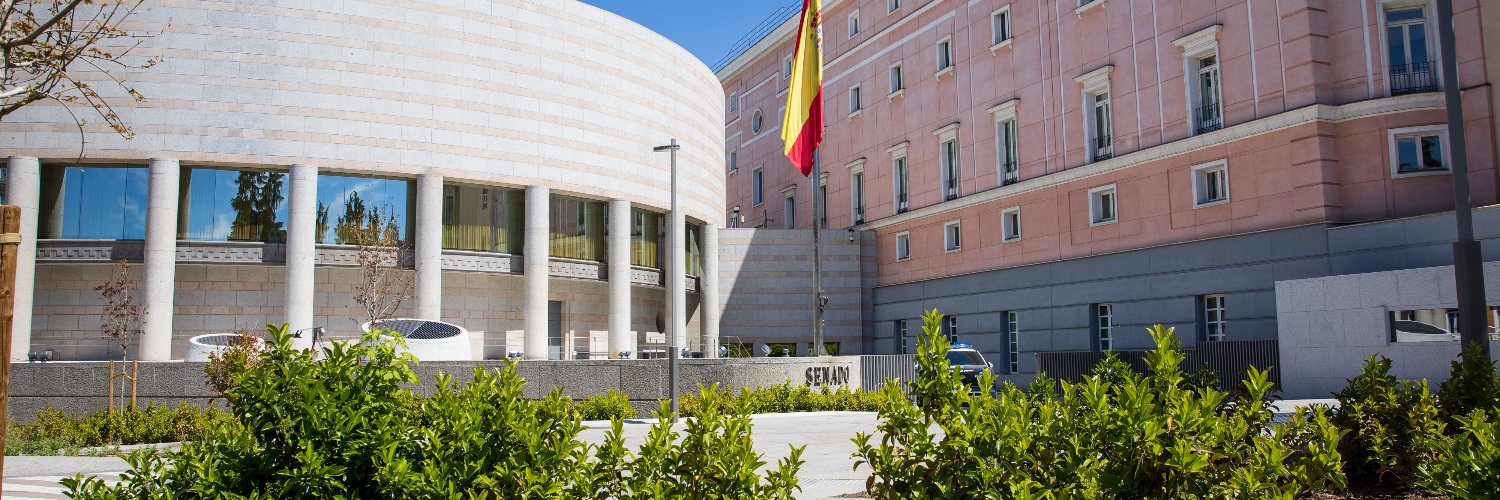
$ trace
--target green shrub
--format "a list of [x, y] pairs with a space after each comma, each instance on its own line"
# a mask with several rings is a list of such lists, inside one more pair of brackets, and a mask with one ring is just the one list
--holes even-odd
[[683, 395], [679, 400], [679, 410], [684, 416], [693, 417], [702, 414], [706, 407], [713, 407], [718, 413], [739, 412], [747, 414], [782, 413], [820, 411], [876, 411], [881, 399], [878, 393], [869, 393], [843, 386], [836, 389], [825, 386], [815, 389], [804, 386], [784, 383], [767, 387], [743, 388], [737, 393], [716, 385], [709, 388], [700, 388], [700, 393]]
[[[1005, 383], [997, 397], [971, 395], [945, 357], [948, 345], [940, 332], [941, 316], [935, 310], [924, 315], [924, 332], [917, 349], [918, 377], [907, 387], [916, 404], [894, 383], [883, 388], [878, 439], [862, 432], [855, 440], [857, 461], [870, 466], [869, 493], [876, 498], [1289, 498], [1313, 490], [1343, 487], [1337, 443], [1341, 433], [1318, 407], [1301, 412], [1279, 425], [1262, 399], [1271, 387], [1265, 372], [1249, 369], [1244, 385], [1248, 397], [1231, 404], [1222, 390], [1189, 388], [1180, 366], [1184, 356], [1171, 330], [1158, 326], [1150, 331], [1158, 347], [1145, 358], [1151, 373], [1143, 376], [1113, 364], [1076, 384], [1042, 381], [1027, 392]], [[986, 372], [979, 384], [993, 383], [994, 375]]]
[[28, 424], [12, 424], [8, 430], [6, 453], [12, 455], [52, 455], [87, 447], [156, 443], [197, 440], [207, 435], [209, 428], [220, 425], [232, 425], [233, 420], [231, 416], [215, 407], [199, 408], [184, 403], [175, 408], [158, 407], [153, 405], [137, 408], [126, 408], [110, 412], [99, 412], [82, 417], [65, 414], [49, 406], [43, 410]]
[[1333, 422], [1347, 433], [1346, 439], [1340, 443], [1340, 450], [1345, 459], [1345, 471], [1351, 475], [1375, 476], [1377, 480], [1392, 478], [1401, 481], [1410, 481], [1417, 465], [1431, 458], [1436, 441], [1442, 436], [1445, 426], [1439, 415], [1437, 400], [1428, 389], [1426, 381], [1399, 380], [1388, 372], [1392, 362], [1387, 358], [1371, 355], [1364, 365], [1362, 372], [1335, 396], [1339, 402], [1339, 409], [1334, 413]]
[[678, 434], [664, 417], [651, 428], [645, 445], [633, 454], [624, 448], [619, 419], [607, 442], [595, 447], [577, 439], [583, 428], [578, 407], [555, 390], [541, 400], [527, 400], [513, 362], [499, 370], [475, 369], [473, 380], [459, 387], [448, 374], [439, 374], [434, 395], [419, 399], [409, 387], [418, 380], [399, 340], [384, 342], [373, 332], [357, 343], [337, 343], [324, 349], [316, 363], [311, 352], [292, 348], [285, 326], [272, 328], [272, 343], [258, 363], [231, 374], [232, 413], [238, 424], [211, 428], [207, 437], [164, 455], [139, 451], [127, 458], [131, 469], [113, 487], [86, 475], [63, 480], [72, 498], [547, 498], [662, 498], [699, 495], [704, 498], [788, 498], [795, 489], [800, 450], [762, 475], [760, 455], [751, 448], [749, 420], [743, 416], [707, 411]]
[[1461, 431], [1455, 435], [1440, 439], [1435, 447], [1436, 457], [1417, 466], [1417, 485], [1443, 494], [1450, 498], [1500, 498], [1500, 477], [1494, 473], [1500, 466], [1500, 421], [1495, 418], [1496, 413], [1481, 409], [1466, 416], [1457, 417]]
[[1452, 361], [1450, 377], [1439, 386], [1438, 404], [1441, 417], [1450, 429], [1457, 429], [1459, 419], [1475, 410], [1485, 410], [1491, 414], [1500, 409], [1500, 379], [1497, 375], [1494, 364], [1483, 355], [1482, 348], [1478, 343], [1471, 343], [1461, 351], [1459, 360]]
[[636, 417], [636, 410], [631, 405], [627, 395], [623, 391], [611, 390], [605, 394], [592, 396], [576, 403], [574, 409], [582, 420], [602, 420], [625, 419]]

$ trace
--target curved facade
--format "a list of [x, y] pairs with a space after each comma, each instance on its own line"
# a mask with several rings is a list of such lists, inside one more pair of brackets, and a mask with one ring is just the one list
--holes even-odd
[[[703, 256], [724, 216], [722, 90], [714, 74], [688, 52], [641, 26], [577, 1], [225, 1], [169, 0], [149, 3], [131, 20], [142, 32], [161, 31], [134, 53], [163, 60], [154, 67], [122, 76], [148, 100], [111, 102], [137, 135], [129, 141], [101, 124], [86, 125], [81, 136], [68, 111], [55, 103], [37, 103], [5, 119], [0, 142], [11, 158], [6, 202], [36, 209], [38, 242], [32, 346], [19, 340], [13, 356], [39, 348], [68, 349], [74, 360], [103, 353], [84, 340], [98, 320], [92, 284], [108, 271], [94, 262], [122, 258], [143, 260], [142, 287], [148, 309], [141, 358], [181, 357], [188, 335], [280, 322], [345, 330], [353, 276], [342, 218], [393, 220], [400, 239], [412, 245], [417, 295], [408, 305], [415, 316], [452, 321], [484, 334], [487, 357], [525, 350], [529, 358], [605, 352], [589, 346], [614, 331], [638, 332], [631, 342], [612, 341], [607, 352], [629, 351], [668, 321], [660, 271], [669, 258], [669, 158], [651, 148], [676, 138], [686, 274], [700, 276]], [[684, 314], [711, 334], [717, 314]], [[688, 279], [685, 288], [709, 288], [713, 280]], [[106, 96], [120, 89], [101, 83]]]

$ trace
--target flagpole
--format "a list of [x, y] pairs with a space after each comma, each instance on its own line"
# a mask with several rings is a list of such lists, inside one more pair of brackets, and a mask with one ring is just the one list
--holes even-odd
[[813, 305], [813, 332], [812, 347], [809, 351], [810, 356], [824, 356], [823, 311], [826, 304], [824, 291], [821, 282], [821, 260], [820, 256], [821, 236], [821, 219], [824, 215], [819, 202], [820, 186], [820, 152], [815, 149], [813, 153], [812, 185], [813, 219], [813, 286], [814, 290]]

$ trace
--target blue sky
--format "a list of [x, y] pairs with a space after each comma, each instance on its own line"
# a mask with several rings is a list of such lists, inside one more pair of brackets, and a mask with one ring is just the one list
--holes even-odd
[[[801, 7], [801, 0], [583, 0], [584, 2], [612, 12], [660, 33], [690, 51], [711, 68], [747, 35], [765, 22], [772, 28]], [[766, 18], [779, 11], [786, 13], [770, 21]]]

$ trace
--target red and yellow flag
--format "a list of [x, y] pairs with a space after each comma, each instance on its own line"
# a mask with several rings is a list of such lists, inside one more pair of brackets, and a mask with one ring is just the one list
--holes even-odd
[[805, 177], [810, 175], [814, 161], [814, 152], [822, 139], [823, 125], [822, 92], [821, 19], [821, 0], [803, 0], [804, 6], [802, 11], [787, 98], [786, 111], [781, 128], [782, 137], [785, 142], [784, 153]]

